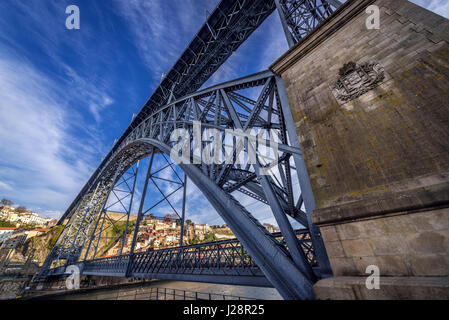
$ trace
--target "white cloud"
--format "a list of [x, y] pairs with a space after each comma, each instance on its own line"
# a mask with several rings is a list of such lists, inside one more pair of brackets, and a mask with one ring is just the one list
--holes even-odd
[[0, 190], [2, 190], [11, 191], [12, 189], [12, 187], [8, 184], [4, 182], [0, 181]]
[[57, 219], [62, 216], [63, 212], [59, 211], [51, 210], [44, 210], [42, 213], [39, 208], [34, 209], [37, 210], [40, 214], [40, 215], [44, 217], [53, 218]]
[[160, 81], [162, 73], [166, 73], [171, 68], [206, 20], [205, 10], [212, 10], [218, 4], [218, 0], [211, 1], [185, 0], [157, 1], [121, 0], [115, 0], [116, 11], [122, 16], [129, 26], [133, 39], [132, 39], [140, 54], [149, 70], [151, 70], [153, 80]]
[[70, 89], [69, 96], [88, 102], [88, 108], [97, 123], [100, 123], [102, 119], [102, 113], [105, 108], [113, 104], [114, 100], [106, 93], [109, 89], [107, 84], [95, 80], [95, 82], [88, 78], [81, 77], [71, 66], [61, 62], [59, 65], [64, 71], [70, 83]]
[[449, 18], [449, 1], [445, 0], [411, 0], [411, 3], [412, 2], [427, 9], [436, 13], [444, 17]]
[[68, 133], [70, 120], [74, 112], [68, 108], [62, 100], [64, 96], [56, 84], [25, 61], [19, 61], [0, 55], [0, 175], [4, 180], [15, 181], [16, 189], [7, 191], [6, 196], [14, 199], [17, 203], [48, 208], [66, 208], [70, 202], [87, 179], [93, 168], [89, 165], [92, 155], [86, 152], [84, 146]]

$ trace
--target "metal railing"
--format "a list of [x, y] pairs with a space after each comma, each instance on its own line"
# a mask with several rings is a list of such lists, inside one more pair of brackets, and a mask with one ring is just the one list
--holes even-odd
[[[85, 262], [83, 270], [85, 274], [99, 273], [116, 275], [121, 274], [125, 275], [128, 269], [129, 276], [141, 276], [145, 274], [151, 274], [162, 273], [166, 274], [179, 273], [192, 273], [206, 269], [225, 269], [229, 271], [233, 271], [235, 275], [239, 275], [239, 271], [245, 271], [245, 275], [251, 274], [256, 275], [261, 273], [255, 262], [242, 245], [238, 239], [230, 239], [221, 241], [187, 246], [162, 249], [136, 253], [132, 257], [132, 261], [130, 254], [126, 255], [96, 259]], [[316, 267], [316, 261], [312, 245], [308, 231], [302, 230], [297, 230], [296, 234], [303, 250], [312, 266]], [[283, 236], [279, 233], [272, 234], [279, 242], [283, 243]]]
[[62, 292], [59, 290], [29, 290], [26, 294], [26, 298], [49, 299], [64, 299], [69, 298], [72, 300], [82, 299], [97, 300], [193, 300], [248, 300], [256, 300], [256, 298], [252, 298], [226, 294], [211, 293], [169, 288], [155, 287], [139, 287], [128, 291], [118, 290], [106, 293], [105, 293], [103, 288], [98, 288], [99, 292], [84, 292], [70, 291]]
[[[209, 293], [200, 292], [177, 289], [166, 288], [152, 287], [150, 292], [139, 292], [137, 289], [129, 294], [124, 295], [119, 293], [115, 295], [115, 299], [112, 300], [255, 300], [255, 298], [242, 297], [238, 296], [221, 294]], [[109, 298], [104, 300], [110, 300]]]
[[[227, 277], [231, 276], [243, 278], [264, 278], [264, 275], [253, 259], [244, 248], [238, 239], [230, 239], [221, 241], [179, 247], [167, 248], [118, 256], [109, 257], [86, 261], [82, 264], [82, 274], [144, 278], [157, 278], [163, 275], [166, 280], [171, 275], [178, 280], [186, 280], [188, 276], [208, 276]], [[317, 271], [317, 264], [309, 232], [305, 230], [295, 230], [296, 235], [301, 246], [312, 267]], [[64, 275], [66, 267], [59, 267], [49, 270], [48, 276]], [[273, 238], [288, 251], [281, 233], [272, 233]]]

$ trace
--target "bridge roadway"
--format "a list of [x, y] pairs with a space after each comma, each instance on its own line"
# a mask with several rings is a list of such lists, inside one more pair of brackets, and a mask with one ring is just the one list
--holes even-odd
[[[116, 256], [86, 261], [77, 264], [82, 275], [87, 275], [144, 278], [149, 279], [174, 280], [249, 286], [268, 287], [273, 287], [255, 262], [237, 239], [221, 241], [187, 246], [162, 249], [143, 252], [136, 252], [132, 260], [130, 255]], [[313, 250], [309, 232], [305, 230], [295, 230], [296, 235], [307, 257], [315, 272], [319, 272]], [[57, 276], [64, 275], [66, 266], [50, 269], [47, 276]], [[283, 239], [279, 232], [272, 235], [282, 243]]]

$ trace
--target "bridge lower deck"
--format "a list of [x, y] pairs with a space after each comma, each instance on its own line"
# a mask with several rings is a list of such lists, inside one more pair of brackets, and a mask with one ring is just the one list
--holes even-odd
[[[148, 251], [125, 255], [104, 258], [81, 262], [77, 263], [81, 274], [86, 275], [122, 277], [184, 281], [263, 287], [273, 287], [252, 258], [237, 239], [187, 246]], [[297, 237], [314, 270], [318, 272], [308, 231], [302, 230], [296, 230]], [[66, 266], [48, 270], [46, 277], [65, 275]], [[272, 234], [282, 243], [282, 234]]]

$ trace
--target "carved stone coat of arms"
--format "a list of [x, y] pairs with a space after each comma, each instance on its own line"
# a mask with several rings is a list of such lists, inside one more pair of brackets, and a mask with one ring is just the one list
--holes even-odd
[[338, 79], [331, 87], [333, 94], [341, 105], [357, 98], [380, 85], [385, 80], [385, 72], [383, 67], [378, 62], [371, 61], [359, 65], [359, 64], [352, 62], [345, 64], [340, 70]]

